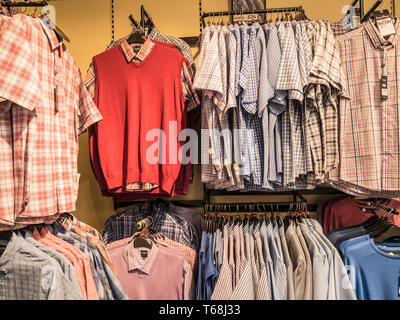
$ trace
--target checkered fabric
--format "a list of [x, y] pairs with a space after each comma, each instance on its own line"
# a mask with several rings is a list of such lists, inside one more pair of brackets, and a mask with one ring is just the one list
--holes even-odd
[[198, 241], [196, 233], [190, 223], [162, 207], [158, 207], [151, 209], [139, 204], [126, 208], [108, 219], [104, 225], [103, 238], [105, 244], [132, 236], [134, 233], [139, 231], [136, 227], [136, 223], [148, 216], [152, 216], [153, 222], [151, 228], [154, 232], [163, 234], [168, 238], [172, 240], [183, 244], [195, 250], [196, 250]]
[[79, 291], [73, 286], [69, 280], [63, 273], [59, 264], [52, 258], [44, 253], [39, 249], [27, 242], [24, 238], [13, 233], [2, 256], [2, 260], [0, 268], [0, 300], [82, 300], [82, 296]]
[[[335, 187], [352, 194], [376, 195], [392, 197], [400, 194], [400, 178], [399, 174], [400, 166], [400, 135], [398, 106], [399, 102], [397, 83], [397, 69], [398, 61], [397, 48], [400, 36], [399, 27], [398, 19], [394, 25], [396, 32], [387, 39], [383, 38], [374, 24], [370, 21], [366, 22], [362, 27], [337, 38], [337, 42], [347, 85], [347, 92], [340, 97], [340, 167], [329, 175]], [[388, 99], [381, 98], [380, 78], [387, 75], [388, 89]]]
[[[102, 118], [84, 86], [78, 66], [64, 45], [47, 25], [39, 19], [17, 14], [12, 17], [2, 17], [2, 29], [0, 33], [0, 96], [11, 103], [5, 105], [10, 107], [12, 119], [2, 113], [0, 117], [2, 124], [0, 146], [0, 158], [4, 161], [0, 167], [1, 179], [1, 206], [0, 217], [4, 216], [9, 229], [15, 223], [36, 224], [51, 220], [62, 212], [75, 211], [75, 203], [77, 198], [79, 176], [77, 172], [78, 142], [78, 135], [82, 133], [91, 125], [101, 120]], [[11, 141], [14, 143], [12, 150], [7, 144]]]
[[282, 53], [280, 67], [275, 89], [280, 90], [288, 90], [288, 99], [295, 100], [303, 101], [303, 89], [300, 74], [298, 57], [294, 32], [290, 22], [283, 22], [278, 25], [278, 32]]

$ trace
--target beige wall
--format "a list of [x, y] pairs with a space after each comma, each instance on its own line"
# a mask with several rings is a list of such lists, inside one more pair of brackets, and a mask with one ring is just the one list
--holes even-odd
[[[56, 23], [70, 37], [71, 41], [68, 47], [80, 67], [84, 78], [92, 56], [105, 50], [111, 39], [110, 0], [57, 0], [50, 3], [56, 7]], [[128, 18], [129, 14], [133, 14], [136, 19], [140, 21], [140, 5], [144, 5], [146, 9], [152, 17], [157, 27], [162, 33], [175, 36], [194, 36], [199, 34], [199, 9], [197, 0], [144, 0], [140, 1], [124, 0], [115, 0], [115, 35], [116, 39], [129, 34], [131, 28]], [[79, 170], [81, 176], [80, 187], [76, 213], [77, 218], [93, 226], [101, 231], [106, 219], [113, 214], [113, 202], [108, 198], [102, 197], [97, 182], [94, 177], [90, 164], [88, 148], [88, 137], [86, 133], [80, 137]], [[332, 22], [339, 20], [343, 15], [340, 10], [344, 5], [349, 4], [351, 0], [324, 1], [312, 0], [267, 0], [267, 8], [302, 5], [310, 19], [326, 19]], [[228, 0], [203, 0], [203, 11], [228, 10]], [[195, 183], [191, 185], [186, 199], [202, 199], [202, 186], [199, 182], [199, 171], [196, 170]], [[284, 200], [285, 196], [266, 197], [242, 196], [240, 201], [267, 201]], [[328, 196], [310, 196], [309, 201], [314, 203]], [[236, 197], [224, 197], [222, 201], [239, 201]], [[367, 0], [365, 6], [367, 10], [375, 1]], [[385, 0], [382, 7], [390, 8], [390, 0]]]

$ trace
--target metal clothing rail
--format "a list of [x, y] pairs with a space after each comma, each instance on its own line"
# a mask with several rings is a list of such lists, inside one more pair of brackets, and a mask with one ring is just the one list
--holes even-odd
[[299, 12], [305, 14], [305, 12], [302, 6], [297, 6], [299, 7], [288, 7], [276, 8], [272, 8], [253, 10], [249, 10], [229, 11], [209, 12], [202, 14], [201, 19], [201, 21], [204, 28], [205, 23], [204, 19], [208, 17], [230, 16], [236, 15], [253, 14], [273, 13], [290, 12]]
[[277, 212], [283, 212], [308, 211], [316, 211], [318, 205], [309, 205], [304, 201], [298, 201], [296, 202], [270, 202], [248, 203], [219, 203], [209, 204], [205, 205], [204, 210], [205, 213], [220, 213], [224, 212], [231, 213], [254, 213]]
[[6, 7], [43, 7], [48, 5], [47, 1], [33, 2], [18, 2], [4, 1], [0, 1], [0, 5]]

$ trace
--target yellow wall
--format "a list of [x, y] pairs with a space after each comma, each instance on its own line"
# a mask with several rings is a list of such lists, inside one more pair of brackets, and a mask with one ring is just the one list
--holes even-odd
[[[92, 56], [105, 50], [111, 39], [110, 0], [57, 0], [49, 2], [56, 7], [56, 24], [72, 39], [68, 47], [80, 67], [84, 78]], [[140, 7], [142, 3], [153, 19], [157, 27], [162, 33], [179, 37], [186, 36], [194, 36], [199, 34], [199, 15], [198, 0], [144, 0], [140, 1], [124, 0], [115, 0], [115, 39], [128, 35], [131, 29], [128, 18], [129, 14], [133, 14], [136, 20], [140, 20]], [[113, 212], [113, 204], [110, 198], [102, 197], [100, 190], [91, 169], [88, 148], [88, 136], [85, 134], [80, 137], [79, 169], [81, 175], [79, 195], [77, 203], [76, 217], [101, 231], [105, 221]], [[267, 8], [302, 5], [310, 19], [326, 19], [332, 22], [339, 20], [343, 15], [340, 10], [344, 5], [349, 4], [351, 0], [324, 1], [310, 0], [267, 0]], [[228, 10], [229, 0], [203, 0], [203, 11], [209, 11]], [[191, 185], [186, 199], [202, 199], [202, 186], [199, 182], [199, 171], [196, 170], [195, 183]], [[260, 197], [249, 196], [245, 197], [241, 196], [240, 201], [257, 201]], [[310, 196], [308, 201], [315, 202], [328, 196]], [[390, 9], [390, 0], [385, 0], [381, 7]], [[224, 197], [222, 201], [239, 201], [236, 197]], [[366, 11], [375, 1], [367, 0], [365, 5]], [[285, 196], [279, 196], [279, 200], [284, 201]], [[262, 197], [267, 202], [272, 197]], [[274, 196], [274, 201], [278, 200], [278, 196]]]

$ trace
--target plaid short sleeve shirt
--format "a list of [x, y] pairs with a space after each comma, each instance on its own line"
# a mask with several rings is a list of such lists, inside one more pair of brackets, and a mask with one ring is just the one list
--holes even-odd
[[[9, 18], [2, 16], [0, 38], [0, 96], [9, 102], [10, 110], [2, 110], [0, 120], [4, 125], [1, 130], [0, 154], [6, 169], [14, 166], [14, 172], [1, 169], [1, 189], [8, 188], [0, 194], [0, 216], [5, 218], [10, 225], [21, 222], [26, 224], [41, 223], [62, 212], [75, 211], [75, 204], [78, 192], [79, 175], [77, 171], [78, 143], [78, 135], [82, 133], [91, 125], [101, 120], [101, 116], [85, 88], [77, 65], [63, 43], [59, 41], [54, 32], [42, 20], [19, 14]], [[15, 140], [13, 149], [5, 148], [5, 142]], [[5, 113], [11, 114], [13, 118], [9, 118]], [[13, 157], [13, 163], [9, 162]]]
[[[398, 71], [399, 59], [399, 44], [400, 36], [398, 18], [394, 25], [396, 33], [392, 35], [387, 39], [383, 38], [373, 22], [369, 21], [362, 25], [362, 27], [337, 38], [337, 42], [347, 85], [349, 99], [344, 96], [340, 97], [340, 155], [340, 168], [329, 176], [341, 190], [355, 194], [394, 196], [400, 194], [400, 139], [399, 98], [397, 80], [400, 75]], [[387, 75], [388, 93], [387, 98], [382, 97], [380, 87], [381, 77]]]

